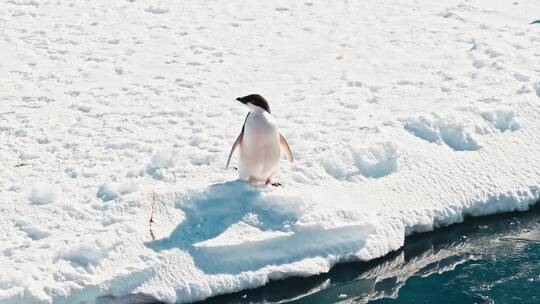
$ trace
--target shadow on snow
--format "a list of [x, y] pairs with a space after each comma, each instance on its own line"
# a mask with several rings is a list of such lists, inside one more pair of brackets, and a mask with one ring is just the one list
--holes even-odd
[[[240, 181], [232, 181], [212, 185], [202, 192], [190, 194], [177, 200], [176, 204], [185, 214], [185, 218], [168, 237], [145, 244], [156, 251], [178, 248], [189, 252], [198, 268], [209, 274], [224, 273], [235, 274], [246, 271], [254, 271], [269, 265], [287, 264], [307, 258], [319, 256], [327, 256], [333, 253], [354, 252], [363, 247], [365, 238], [373, 230], [365, 225], [356, 225], [329, 229], [325, 229], [318, 225], [304, 226], [296, 224], [301, 212], [294, 212], [280, 204], [288, 199], [272, 193], [270, 198], [264, 188], [255, 187]], [[243, 240], [237, 239], [241, 233], [246, 233], [247, 229], [256, 235]], [[219, 240], [228, 229], [234, 229], [227, 234], [234, 240]], [[235, 225], [244, 225], [239, 231], [234, 230]], [[210, 239], [212, 244], [207, 243]]]

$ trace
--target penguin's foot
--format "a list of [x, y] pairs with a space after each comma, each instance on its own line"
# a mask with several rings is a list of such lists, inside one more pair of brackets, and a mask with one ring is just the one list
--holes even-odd
[[265, 183], [265, 185], [271, 184], [272, 186], [277, 187], [282, 186], [282, 184], [278, 182], [272, 182], [271, 179], [267, 179]]

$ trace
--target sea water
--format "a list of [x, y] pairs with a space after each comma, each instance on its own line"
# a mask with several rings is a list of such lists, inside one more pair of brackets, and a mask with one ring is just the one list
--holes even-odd
[[466, 219], [463, 223], [457, 224], [428, 233], [416, 234], [407, 238], [405, 246], [400, 250], [375, 261], [339, 264], [327, 274], [305, 278], [294, 278], [273, 282], [264, 287], [209, 299], [203, 303], [344, 303], [534, 303], [540, 303], [540, 205], [529, 211]]

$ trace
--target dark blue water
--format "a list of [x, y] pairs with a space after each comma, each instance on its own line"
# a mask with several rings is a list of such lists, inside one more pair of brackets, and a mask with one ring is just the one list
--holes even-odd
[[514, 213], [478, 218], [471, 218], [462, 223], [428, 233], [414, 235], [406, 239], [406, 245], [399, 251], [377, 260], [365, 263], [350, 263], [338, 265], [327, 274], [305, 278], [294, 278], [273, 282], [261, 288], [213, 298], [200, 303], [208, 304], [213, 303], [293, 303], [297, 304], [318, 303], [428, 303], [540, 303], [540, 205], [527, 212]]

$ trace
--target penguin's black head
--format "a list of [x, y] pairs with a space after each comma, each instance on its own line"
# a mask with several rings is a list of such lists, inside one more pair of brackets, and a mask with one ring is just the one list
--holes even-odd
[[258, 94], [252, 94], [242, 97], [236, 98], [237, 101], [239, 101], [244, 104], [248, 105], [248, 103], [261, 108], [263, 109], [269, 113], [271, 113], [270, 110], [269, 105], [265, 98]]

